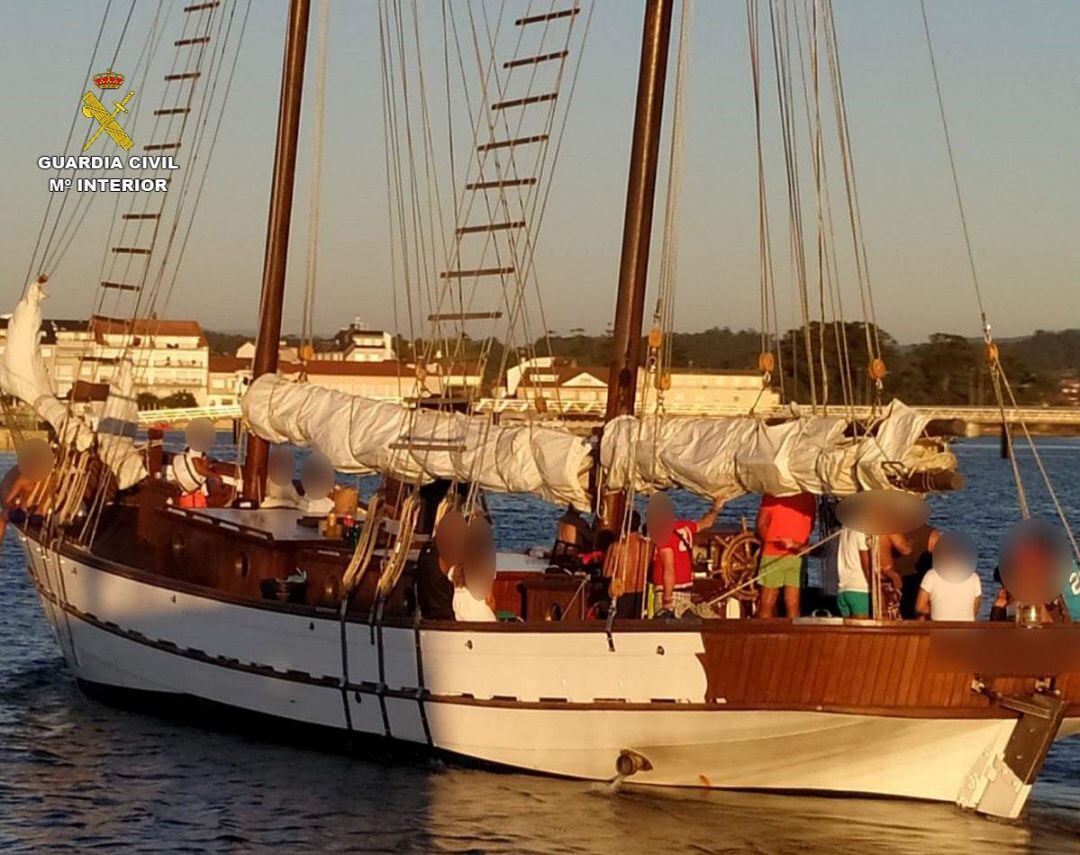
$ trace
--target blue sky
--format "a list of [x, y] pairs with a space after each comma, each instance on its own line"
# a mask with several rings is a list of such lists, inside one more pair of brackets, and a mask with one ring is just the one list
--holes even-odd
[[[927, 1], [979, 271], [995, 331], [1002, 336], [1080, 325], [1078, 292], [1080, 203], [1080, 94], [1080, 2]], [[834, 0], [853, 144], [879, 323], [905, 342], [939, 330], [978, 334], [978, 319], [952, 192], [917, 0]], [[676, 328], [688, 330], [758, 324], [756, 170], [744, 0], [696, 0], [692, 35]], [[641, 14], [638, 0], [598, 0], [541, 241], [539, 268], [549, 328], [601, 330], [610, 319], [614, 299]], [[374, 0], [333, 0], [331, 26], [317, 330], [331, 331], [355, 315], [374, 325], [391, 326], [380, 72]], [[252, 329], [258, 300], [285, 10], [280, 0], [256, 0], [202, 210], [168, 314], [196, 318], [212, 329]], [[84, 72], [106, 0], [0, 0], [0, 30], [6, 34], [0, 72], [8, 82], [8, 117], [0, 126], [0, 307], [8, 312], [18, 296], [47, 196], [45, 175], [34, 165], [38, 155], [60, 153], [74, 104], [85, 88]], [[113, 200], [102, 198], [54, 278], [48, 313], [57, 317], [87, 314]], [[311, 139], [303, 135], [286, 328], [299, 326]], [[777, 253], [786, 246], [780, 163], [773, 134], [769, 170]], [[156, 2], [138, 0], [127, 50], [136, 51]], [[780, 261], [781, 322], [794, 320], [789, 280]], [[438, 21], [439, 3], [419, 0], [425, 14]], [[114, 0], [113, 24], [128, 7], [126, 0]], [[121, 53], [120, 71], [133, 64], [133, 55]]]

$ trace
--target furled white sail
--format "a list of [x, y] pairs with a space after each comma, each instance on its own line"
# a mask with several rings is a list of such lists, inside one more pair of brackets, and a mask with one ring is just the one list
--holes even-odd
[[374, 471], [404, 480], [430, 481], [443, 478], [474, 482], [488, 491], [531, 493], [551, 502], [570, 503], [586, 511], [590, 506], [587, 485], [592, 452], [588, 440], [554, 428], [524, 424], [508, 426], [492, 425], [487, 419], [463, 414], [411, 409], [391, 402], [373, 400], [270, 374], [255, 379], [241, 401], [243, 415], [251, 430], [266, 441], [312, 447], [327, 455], [336, 470], [353, 473]]
[[918, 442], [929, 419], [895, 400], [887, 409], [872, 436], [845, 437], [846, 418], [800, 415], [790, 421], [772, 426], [754, 418], [619, 418], [606, 425], [601, 448], [601, 460], [611, 489], [654, 490], [678, 486], [709, 497], [730, 497], [753, 492], [780, 495], [806, 491], [817, 494], [847, 495], [863, 489], [891, 487], [889, 476], [921, 468], [932, 462], [935, 468], [952, 468], [952, 456], [937, 454], [931, 462]]
[[134, 391], [134, 375], [132, 362], [122, 358], [112, 379], [102, 413], [97, 425], [100, 458], [116, 476], [119, 489], [126, 489], [140, 482], [147, 474], [142, 455], [135, 445], [138, 414], [137, 402]]
[[[41, 303], [47, 295], [37, 281], [30, 284], [25, 295], [16, 307], [9, 322], [6, 342], [0, 365], [0, 386], [5, 392], [27, 403], [40, 417], [51, 425], [63, 444], [72, 444], [79, 452], [89, 449], [95, 441], [95, 431], [85, 420], [70, 412], [67, 406], [56, 397], [41, 351], [39, 338], [42, 320]], [[133, 371], [130, 361], [123, 360], [110, 384], [110, 390], [98, 423], [99, 455], [116, 477], [121, 490], [140, 482], [147, 474], [142, 458], [134, 443], [137, 426], [137, 406], [133, 391]]]
[[6, 393], [26, 402], [38, 415], [52, 426], [63, 443], [73, 443], [78, 450], [84, 451], [93, 444], [94, 432], [80, 419], [72, 415], [54, 393], [39, 345], [39, 336], [42, 319], [40, 304], [46, 295], [41, 285], [35, 281], [30, 284], [25, 295], [15, 308], [8, 325], [7, 338], [0, 366], [0, 385]]

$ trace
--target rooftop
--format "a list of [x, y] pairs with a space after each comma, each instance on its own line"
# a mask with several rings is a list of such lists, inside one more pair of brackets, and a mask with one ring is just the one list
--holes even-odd
[[157, 336], [197, 338], [204, 345], [206, 341], [201, 325], [197, 321], [150, 318], [122, 319], [92, 315], [89, 324], [90, 330], [98, 337], [109, 335], [135, 335], [153, 337]]

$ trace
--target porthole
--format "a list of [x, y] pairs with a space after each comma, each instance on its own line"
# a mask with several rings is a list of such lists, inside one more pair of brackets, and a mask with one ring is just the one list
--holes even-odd
[[234, 568], [236, 575], [242, 578], [246, 578], [249, 573], [249, 560], [246, 553], [240, 553], [235, 557], [234, 564]]
[[173, 558], [179, 561], [183, 559], [186, 551], [186, 544], [182, 535], [175, 533], [171, 539], [171, 551]]

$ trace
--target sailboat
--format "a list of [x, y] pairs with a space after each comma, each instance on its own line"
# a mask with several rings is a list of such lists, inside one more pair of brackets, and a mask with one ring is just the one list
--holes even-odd
[[[80, 684], [105, 695], [162, 699], [171, 706], [218, 707], [272, 722], [283, 736], [313, 727], [344, 748], [363, 736], [523, 771], [639, 785], [867, 794], [951, 802], [991, 816], [1019, 816], [1052, 742], [1080, 732], [1080, 673], [1060, 653], [1080, 644], [1077, 625], [962, 624], [826, 617], [704, 620], [595, 619], [570, 609], [554, 613], [526, 595], [546, 566], [519, 556], [498, 555], [494, 596], [508, 620], [480, 623], [427, 620], [409, 602], [406, 579], [417, 547], [432, 531], [423, 488], [437, 482], [464, 484], [471, 502], [479, 491], [528, 492], [554, 503], [599, 509], [615, 531], [624, 562], [635, 554], [628, 520], [636, 492], [681, 486], [704, 495], [803, 491], [842, 496], [873, 490], [931, 490], [957, 483], [943, 439], [925, 436], [929, 420], [898, 403], [883, 408], [871, 428], [821, 408], [775, 423], [759, 418], [706, 419], [647, 417], [637, 409], [638, 373], [657, 368], [642, 351], [660, 348], [662, 334], [641, 339], [674, 0], [646, 0], [605, 426], [600, 438], [583, 437], [546, 422], [511, 424], [439, 401], [409, 406], [360, 399], [276, 374], [309, 20], [310, 0], [290, 0], [254, 378], [242, 402], [249, 436], [242, 483], [249, 499], [264, 496], [270, 444], [289, 443], [319, 449], [340, 472], [379, 472], [386, 480], [381, 514], [372, 509], [355, 548], [298, 524], [299, 512], [255, 507], [182, 508], [162, 474], [160, 451], [139, 449], [123, 429], [110, 434], [56, 402], [34, 354], [43, 283], [32, 283], [15, 315], [3, 365], [4, 390], [34, 406], [59, 437], [58, 500], [19, 528], [28, 570], [58, 644]], [[193, 28], [175, 44], [221, 32], [224, 3], [196, 3], [183, 9]], [[106, 406], [114, 425], [132, 422], [130, 372], [117, 372]], [[569, 23], [581, 7], [555, 4], [543, 11], [525, 10], [514, 23], [520, 30]], [[532, 250], [520, 249], [495, 270], [447, 268], [442, 280], [504, 276]], [[300, 568], [307, 579], [302, 597], [266, 597], [263, 582], [288, 578]], [[516, 172], [472, 177], [478, 193], [527, 184]], [[515, 232], [512, 219], [459, 225], [459, 236]], [[560, 48], [507, 61], [515, 68], [564, 61]], [[491, 152], [528, 144], [493, 136], [479, 143]], [[476, 319], [464, 305], [435, 319], [456, 324]], [[175, 80], [194, 85], [199, 73], [181, 67]], [[977, 654], [1008, 649], [1018, 654], [997, 660]]]

